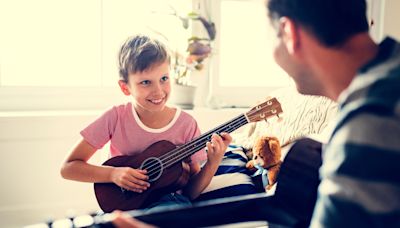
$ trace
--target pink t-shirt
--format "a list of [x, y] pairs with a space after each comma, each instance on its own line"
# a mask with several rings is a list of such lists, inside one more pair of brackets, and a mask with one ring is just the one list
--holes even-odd
[[[161, 140], [167, 140], [178, 146], [188, 142], [200, 135], [200, 130], [194, 118], [187, 113], [178, 108], [173, 119], [169, 124], [162, 128], [158, 129], [149, 128], [142, 123], [131, 103], [121, 105], [112, 107], [101, 116], [80, 132], [87, 142], [97, 149], [101, 149], [104, 145], [110, 141], [110, 153], [112, 157], [120, 155], [134, 155], [140, 153], [152, 144]], [[200, 162], [206, 160], [207, 156], [204, 149], [191, 156], [192, 161]]]

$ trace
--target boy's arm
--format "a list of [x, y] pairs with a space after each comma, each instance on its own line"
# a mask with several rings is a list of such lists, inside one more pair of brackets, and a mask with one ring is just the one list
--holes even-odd
[[85, 182], [111, 182], [111, 173], [114, 167], [104, 166], [100, 166], [92, 165], [86, 162], [93, 156], [93, 154], [98, 150], [89, 144], [86, 140], [82, 139], [75, 147], [63, 164], [61, 170], [61, 174], [63, 178], [73, 180]]
[[223, 157], [227, 147], [232, 139], [230, 135], [226, 133], [222, 133], [221, 136], [214, 134], [212, 137], [211, 143], [209, 142], [207, 143], [208, 155], [208, 160], [201, 170], [199, 163], [191, 163], [191, 171], [193, 168], [196, 173], [191, 178], [188, 184], [184, 190], [184, 194], [188, 196], [190, 199], [194, 199], [198, 197], [203, 190], [208, 186], [216, 172]]
[[67, 158], [61, 169], [61, 174], [63, 178], [78, 181], [96, 183], [103, 183], [112, 182], [125, 189], [141, 193], [149, 187], [147, 172], [143, 170], [139, 170], [125, 167], [98, 166], [87, 163], [87, 162], [97, 150], [91, 145], [83, 139], [82, 139]]

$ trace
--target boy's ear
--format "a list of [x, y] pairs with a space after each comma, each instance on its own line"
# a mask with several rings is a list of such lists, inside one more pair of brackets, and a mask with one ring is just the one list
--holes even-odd
[[291, 54], [295, 54], [297, 51], [299, 47], [299, 38], [298, 27], [293, 20], [287, 17], [281, 17], [279, 23], [280, 21], [280, 30], [282, 38], [283, 41], [290, 55]]
[[130, 91], [128, 87], [127, 83], [122, 80], [119, 80], [118, 83], [121, 90], [124, 94], [128, 96], [129, 95], [131, 95]]

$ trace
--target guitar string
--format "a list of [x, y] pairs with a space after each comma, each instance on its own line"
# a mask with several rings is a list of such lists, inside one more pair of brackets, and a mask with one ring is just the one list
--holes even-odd
[[[237, 121], [245, 115], [243, 114], [231, 120], [224, 124], [222, 124], [219, 126], [203, 134], [202, 133], [202, 137], [197, 138], [182, 146], [174, 149], [171, 151], [167, 152], [167, 153], [162, 155], [159, 157], [158, 158], [163, 161], [175, 155], [175, 153], [181, 152], [179, 151], [181, 150], [185, 150], [189, 149], [187, 148], [193, 145], [190, 144], [194, 144], [197, 141], [203, 140], [204, 137], [209, 135], [213, 132], [217, 132], [217, 130], [224, 127], [229, 123], [233, 123], [236, 121]], [[148, 169], [153, 167], [149, 165]], [[157, 162], [155, 162], [155, 165], [157, 165]]]
[[[174, 150], [169, 153], [166, 153], [170, 156], [163, 158], [165, 163], [164, 169], [169, 167], [169, 165], [173, 164], [178, 160], [182, 159], [193, 151], [197, 151], [203, 148], [203, 144], [200, 144], [188, 150], [187, 152], [188, 148], [186, 147], [191, 147], [194, 142], [204, 140], [204, 137], [207, 136], [213, 132], [219, 132], [217, 131], [218, 129], [220, 133], [221, 131], [220, 127], [221, 128], [226, 127], [227, 123], [222, 125], [214, 129], [203, 135], [203, 137], [196, 139], [189, 143], [185, 146], [177, 148], [177, 150]], [[242, 118], [246, 116], [243, 114], [228, 122], [234, 123], [236, 121], [242, 121], [230, 126], [232, 126], [237, 127], [234, 130], [238, 129], [237, 125], [242, 126], [247, 123], [248, 123], [247, 119]], [[158, 166], [158, 162], [153, 162], [153, 164], [148, 167], [149, 171], [148, 172], [150, 176], [154, 171], [160, 172], [159, 171]], [[248, 114], [255, 113], [259, 112], [259, 110], [255, 110], [253, 111], [249, 111]], [[185, 152], [181, 153], [176, 153], [183, 150]], [[155, 169], [150, 169], [156, 166]], [[166, 159], [170, 159], [167, 162]], [[160, 158], [162, 157], [161, 155]]]
[[[164, 169], [168, 168], [171, 164], [173, 164], [177, 161], [182, 159], [194, 151], [196, 152], [203, 148], [204, 148], [204, 143], [196, 141], [203, 141], [208, 139], [208, 137], [200, 137], [192, 142], [197, 142], [197, 144], [191, 145], [189, 145], [194, 143], [189, 143], [188, 145], [183, 147], [179, 147], [177, 151], [172, 151], [175, 153], [171, 153], [171, 155], [163, 159], [162, 163], [164, 164]], [[160, 171], [158, 165], [157, 167], [158, 162], [153, 162], [153, 164], [147, 168], [148, 170], [148, 175], [152, 175], [154, 171], [155, 172], [157, 173]], [[232, 125], [230, 125], [231, 127], [236, 129], [241, 126], [242, 126], [248, 122], [246, 119], [245, 119]], [[188, 150], [188, 148], [187, 147], [193, 147]], [[215, 130], [222, 128], [220, 127]], [[208, 136], [208, 134], [203, 135]], [[155, 169], [152, 168], [155, 166]]]
[[[265, 108], [265, 107], [269, 106], [273, 106], [271, 105], [273, 104], [269, 105], [266, 103], [269, 101], [267, 101], [259, 105], [260, 106], [259, 110], [251, 110], [246, 113], [247, 114], [242, 114], [238, 116], [226, 123], [222, 124], [219, 126], [203, 134], [204, 135], [202, 136], [211, 134], [211, 132], [215, 132], [216, 130], [217, 129], [222, 127], [226, 125], [230, 122], [232, 123], [237, 120], [243, 117], [244, 116], [249, 116], [253, 115], [258, 112], [260, 112], [260, 110]], [[166, 155], [170, 155], [170, 152], [159, 157], [160, 159]], [[194, 139], [196, 140], [190, 141], [193, 142], [198, 139]], [[265, 104], [267, 104], [268, 105], [263, 106]], [[183, 148], [185, 147], [181, 147], [179, 148]], [[254, 122], [252, 121], [251, 121], [249, 122]], [[270, 100], [272, 100], [271, 98]], [[273, 107], [275, 107], [274, 105]]]
[[[209, 135], [214, 132], [222, 132], [223, 130], [219, 128], [227, 127], [227, 125], [236, 129], [245, 124], [249, 122], [244, 114], [242, 114], [228, 122], [217, 127], [204, 134], [200, 138], [193, 140], [189, 143], [183, 146], [173, 150], [168, 153], [161, 156], [159, 158], [164, 163], [164, 169], [170, 167], [168, 166], [183, 158], [194, 151], [197, 151], [203, 148], [203, 143], [199, 142], [196, 146], [196, 142], [204, 140], [204, 137], [208, 138]], [[151, 175], [155, 171], [159, 172], [158, 167], [158, 162], [154, 161], [149, 163], [154, 163], [145, 168], [148, 169], [148, 174]], [[255, 113], [259, 112], [259, 110], [251, 110], [246, 113], [250, 116]], [[266, 108], [261, 105], [261, 109]], [[191, 148], [188, 151], [188, 147], [193, 147]], [[180, 151], [184, 151], [183, 153], [179, 153]], [[271, 106], [270, 104], [265, 106]], [[241, 121], [236, 123], [235, 121]], [[194, 148], [192, 144], [195, 144]], [[155, 166], [155, 169], [151, 169]], [[165, 160], [170, 159], [167, 161]], [[245, 119], [242, 118], [245, 117]], [[231, 125], [228, 124], [231, 123]]]
[[[181, 151], [187, 151], [191, 146], [193, 149], [193, 146], [197, 147], [199, 146], [194, 146], [197, 144], [202, 141], [204, 141], [205, 137], [208, 138], [209, 135], [213, 132], [221, 131], [222, 128], [226, 127], [227, 123], [222, 125], [204, 134], [200, 137], [196, 139], [181, 147], [179, 147], [159, 157], [159, 158], [164, 165], [167, 161], [169, 161], [175, 157], [176, 157], [176, 154], [182, 154]], [[236, 122], [238, 122], [245, 115], [242, 115], [235, 118], [228, 122], [228, 126], [230, 122], [230, 126], [236, 127]], [[152, 162], [151, 160], [151, 164], [146, 167], [148, 169], [148, 173], [153, 171], [155, 170], [151, 170], [155, 165], [157, 170], [159, 162], [153, 160]]]
[[[172, 159], [172, 163], [175, 163], [176, 160], [180, 160], [193, 152], [197, 152], [198, 151], [206, 146], [206, 143], [203, 142], [193, 147], [188, 150], [183, 150], [183, 152], [181, 153], [177, 153], [175, 157], [173, 158]], [[240, 128], [238, 127], [242, 126], [247, 123], [247, 120], [246, 120], [239, 122], [236, 124], [234, 126], [235, 129]], [[171, 159], [170, 160], [166, 162], [166, 167], [169, 167]]]
[[[218, 127], [207, 132], [202, 135], [204, 136], [209, 135], [214, 132], [221, 132], [223, 132], [219, 129], [225, 127], [229, 122], [232, 124], [236, 121], [240, 121], [245, 120], [245, 124], [249, 122], [246, 117], [247, 115], [251, 116], [255, 114], [253, 113], [261, 112], [258, 110], [251, 110], [245, 114], [240, 115], [227, 123], [223, 124]], [[187, 150], [187, 147], [188, 147], [192, 146], [189, 144], [195, 142], [193, 141], [198, 141], [198, 139], [196, 139], [187, 144], [188, 146], [184, 146], [177, 148]], [[251, 119], [250, 117], [250, 122], [255, 122]], [[261, 106], [260, 110], [261, 109], [266, 108]], [[268, 106], [272, 106], [270, 105], [265, 105]], [[230, 125], [233, 126], [237, 127], [234, 125]], [[265, 104], [266, 102], [262, 103]], [[236, 130], [237, 128], [233, 129]], [[242, 118], [244, 117], [245, 119]], [[271, 116], [270, 114], [269, 116]], [[240, 124], [242, 124], [241, 122]], [[173, 152], [172, 150], [171, 152]], [[218, 128], [218, 131], [217, 130]]]
[[[188, 154], [192, 153], [192, 151], [197, 151], [204, 147], [202, 146], [205, 144], [200, 144], [196, 146], [188, 151], [187, 152], [187, 148], [182, 147], [182, 149], [185, 149], [183, 153], [178, 153], [173, 155], [178, 155], [171, 159], [176, 159], [171, 162], [173, 163], [177, 160], [179, 160], [183, 158]], [[242, 114], [236, 118], [238, 122], [234, 124], [236, 125], [230, 125], [235, 127], [234, 128], [232, 131], [233, 131], [249, 122], [244, 114]], [[223, 124], [223, 125], [218, 128], [224, 127], [228, 124]], [[209, 131], [210, 132], [216, 132], [214, 128], [213, 130]], [[257, 110], [253, 111], [255, 112], [255, 113], [260, 111]], [[168, 167], [171, 163], [170, 161], [170, 164], [169, 164], [164, 167]], [[235, 121], [233, 120], [229, 122], [233, 123]], [[208, 135], [209, 133], [205, 134], [203, 135]], [[244, 117], [245, 119], [242, 118]], [[248, 113], [250, 113], [249, 111]], [[251, 120], [250, 122], [252, 122]], [[220, 130], [219, 132], [221, 132]], [[196, 139], [195, 141], [197, 141]], [[192, 142], [194, 142], [193, 140]], [[175, 158], [179, 158], [177, 159]]]
[[[182, 159], [194, 151], [196, 152], [204, 148], [204, 143], [200, 143], [194, 147], [192, 147], [189, 151], [181, 149], [176, 152], [183, 151], [182, 153], [177, 153], [170, 156], [162, 162], [164, 164], [162, 170], [164, 170], [177, 161]], [[148, 172], [150, 176], [151, 175], [155, 172], [157, 173], [161, 171], [158, 166], [157, 163], [153, 163], [151, 169], [150, 167]], [[241, 126], [244, 124], [240, 124]], [[154, 166], [154, 170], [153, 168]]]
[[[177, 153], [175, 157], [173, 159], [179, 160], [185, 157], [193, 152], [197, 152], [198, 151], [206, 146], [206, 142], [201, 142], [203, 143], [196, 145], [195, 147], [188, 149], [190, 150], [185, 150], [181, 153]], [[242, 121], [238, 122], [234, 125], [232, 126], [235, 126], [230, 128], [234, 128], [234, 130], [242, 126], [248, 122], [247, 120], [240, 120]], [[167, 162], [169, 162], [168, 160]], [[174, 160], [173, 162], [175, 162]]]

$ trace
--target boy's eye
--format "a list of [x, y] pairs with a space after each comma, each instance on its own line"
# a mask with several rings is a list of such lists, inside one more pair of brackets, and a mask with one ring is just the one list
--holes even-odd
[[166, 82], [164, 81], [168, 81], [169, 77], [167, 76], [163, 76], [161, 79], [161, 81]]
[[143, 80], [145, 81], [141, 81], [140, 84], [145, 85], [151, 84], [150, 83], [150, 81], [148, 80]]

